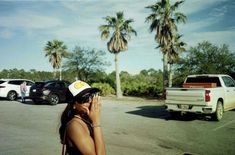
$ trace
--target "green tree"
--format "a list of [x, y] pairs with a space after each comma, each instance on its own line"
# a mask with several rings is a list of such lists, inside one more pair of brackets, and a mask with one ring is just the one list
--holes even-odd
[[76, 73], [78, 75], [75, 75], [78, 79], [90, 82], [94, 82], [93, 81], [91, 76], [98, 72], [102, 72], [104, 70], [104, 66], [105, 66], [109, 64], [108, 62], [104, 61], [105, 52], [101, 50], [89, 49], [85, 49], [78, 46], [76, 46], [73, 52], [69, 54], [68, 59], [65, 63], [64, 68], [71, 71], [72, 72]]
[[62, 78], [62, 73], [61, 69], [62, 63], [62, 58], [67, 56], [67, 47], [62, 41], [56, 40], [52, 40], [54, 41], [48, 41], [44, 49], [45, 53], [45, 57], [49, 57], [49, 61], [51, 64], [54, 70], [54, 79], [56, 76], [56, 70], [59, 69], [60, 71], [60, 81]]
[[175, 68], [177, 75], [176, 79], [178, 84], [180, 80], [182, 82], [185, 77], [190, 74], [227, 74], [231, 75], [235, 73], [235, 53], [230, 51], [228, 45], [224, 44], [220, 46], [214, 45], [207, 41], [205, 41], [201, 43], [198, 43], [198, 45], [194, 47], [190, 47], [190, 48], [185, 57], [181, 58], [178, 64], [175, 65]]
[[169, 85], [168, 70], [168, 58], [171, 57], [170, 54], [170, 48], [172, 44], [177, 36], [177, 27], [176, 23], [185, 23], [186, 19], [186, 16], [180, 12], [176, 12], [176, 9], [185, 1], [179, 1], [175, 2], [172, 6], [170, 3], [170, 0], [160, 0], [160, 1], [155, 3], [155, 4], [148, 6], [146, 8], [151, 10], [152, 13], [146, 18], [146, 22], [150, 22], [151, 23], [149, 28], [151, 32], [156, 31], [155, 39], [156, 41], [159, 45], [160, 49], [163, 54], [163, 88], [167, 87]]
[[128, 49], [128, 41], [130, 38], [131, 37], [130, 34], [134, 34], [137, 35], [136, 31], [133, 29], [131, 25], [130, 24], [134, 21], [131, 19], [125, 20], [123, 12], [117, 12], [115, 17], [108, 16], [104, 18], [107, 24], [99, 26], [99, 29], [101, 33], [101, 38], [104, 39], [108, 39], [110, 35], [110, 34], [112, 30], [112, 34], [109, 41], [108, 40], [107, 47], [109, 52], [115, 54], [115, 61], [116, 81], [116, 92], [117, 98], [120, 98], [122, 96], [120, 80], [118, 60], [118, 54], [122, 51], [124, 51]]
[[162, 91], [162, 73], [161, 71], [157, 71], [153, 69], [148, 69], [150, 70], [143, 70], [139, 73], [141, 74], [133, 75], [131, 75], [126, 72], [121, 72], [122, 85], [123, 91], [125, 95], [137, 96], [152, 97], [158, 97], [159, 95]]

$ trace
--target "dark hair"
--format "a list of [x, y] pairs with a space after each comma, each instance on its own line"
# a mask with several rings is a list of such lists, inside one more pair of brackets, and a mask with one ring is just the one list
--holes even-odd
[[73, 109], [72, 106], [74, 105], [70, 104], [67, 104], [67, 105], [65, 109], [61, 115], [61, 120], [60, 118], [61, 125], [59, 129], [60, 138], [62, 145], [64, 142], [64, 134], [66, 127], [67, 123], [74, 117], [74, 114], [72, 114]]

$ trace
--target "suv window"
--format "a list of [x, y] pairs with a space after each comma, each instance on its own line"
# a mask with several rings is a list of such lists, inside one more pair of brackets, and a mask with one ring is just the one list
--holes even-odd
[[34, 83], [30, 81], [26, 81], [26, 85], [28, 86], [32, 86]]
[[45, 82], [35, 82], [34, 87], [41, 88], [45, 85]]
[[58, 88], [64, 88], [65, 86], [66, 85], [62, 82], [57, 82], [59, 83], [56, 83], [55, 87]]
[[55, 87], [56, 83], [54, 82], [49, 82], [45, 84], [45, 87]]
[[4, 80], [0, 80], [0, 84], [4, 83], [5, 81]]
[[229, 77], [225, 76], [223, 77], [222, 78], [226, 87], [235, 87], [235, 83], [234, 80]]
[[14, 85], [19, 85], [24, 81], [20, 80], [13, 80], [15, 81], [10, 81], [7, 83]]

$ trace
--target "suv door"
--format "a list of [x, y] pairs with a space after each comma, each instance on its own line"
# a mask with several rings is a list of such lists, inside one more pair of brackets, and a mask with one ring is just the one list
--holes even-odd
[[[21, 80], [11, 80], [8, 82], [9, 86], [9, 97], [7, 98], [12, 98], [9, 100], [15, 100], [16, 98], [21, 96], [20, 85], [23, 81]], [[17, 94], [14, 94], [15, 93]], [[16, 97], [13, 97], [14, 96]]]

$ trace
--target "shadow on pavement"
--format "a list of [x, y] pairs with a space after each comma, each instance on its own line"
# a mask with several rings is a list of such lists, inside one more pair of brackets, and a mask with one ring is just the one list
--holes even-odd
[[177, 115], [173, 115], [171, 114], [167, 111], [166, 110], [164, 105], [159, 106], [159, 105], [155, 106], [144, 106], [136, 107], [138, 110], [126, 112], [126, 113], [131, 114], [137, 115], [150, 118], [155, 118], [169, 120], [186, 121], [203, 120], [208, 121], [208, 118], [202, 115], [199, 115], [191, 113], [181, 114]]
[[167, 111], [166, 111], [164, 106], [160, 105], [162, 106], [143, 106], [137, 107], [138, 110], [126, 112], [126, 113], [130, 114], [139, 115], [144, 117], [155, 118], [159, 118], [164, 119], [168, 117], [169, 117], [169, 115]]
[[[40, 105], [53, 106], [57, 106], [55, 105], [51, 105], [47, 102], [44, 101], [40, 102], [35, 102], [37, 103], [34, 102], [30, 99], [27, 100], [26, 98], [26, 100], [23, 104], [20, 99], [19, 101], [18, 99], [18, 102], [22, 103], [20, 104], [31, 105]], [[66, 104], [64, 103], [57, 103], [60, 104]]]

